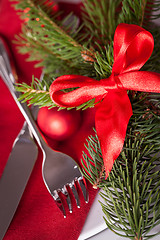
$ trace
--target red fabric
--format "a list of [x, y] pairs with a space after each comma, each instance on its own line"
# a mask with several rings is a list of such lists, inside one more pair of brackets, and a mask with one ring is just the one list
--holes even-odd
[[[44, 184], [41, 173], [42, 155], [40, 150], [39, 155], [32, 173], [15, 215], [7, 232], [4, 238], [6, 240], [11, 240], [15, 239], [20, 240], [65, 240], [76, 240], [80, 233], [91, 205], [96, 194], [96, 192], [88, 183], [90, 201], [87, 205], [81, 197], [81, 201], [82, 205], [80, 209], [73, 207], [73, 214], [67, 213], [67, 219], [63, 219], [63, 216], [50, 195]], [[0, 125], [0, 176], [2, 173], [4, 168], [12, 147], [12, 145], [16, 137], [22, 126], [24, 120], [20, 112], [6, 87], [0, 79]], [[33, 74], [35, 77], [39, 77], [41, 73], [41, 69], [35, 69], [33, 63], [29, 63], [25, 61], [26, 57], [17, 53], [16, 47], [12, 42], [14, 35], [20, 31], [21, 23], [13, 8], [11, 7], [11, 3], [7, 0], [0, 0], [0, 33], [5, 39], [13, 54], [14, 61], [20, 81], [30, 82]], [[92, 128], [94, 125], [94, 110], [89, 111], [84, 111], [82, 117], [82, 122], [81, 126], [74, 136], [67, 141], [59, 142], [53, 142], [52, 139], [47, 140], [51, 145], [64, 152], [68, 153], [78, 161], [81, 157], [81, 153], [83, 148], [84, 140], [88, 135], [92, 133]]]
[[[160, 74], [149, 72], [138, 71], [145, 63], [151, 55], [154, 45], [154, 43], [152, 35], [144, 29], [136, 25], [122, 23], [117, 26], [114, 37], [114, 62], [111, 76], [107, 79], [102, 79], [98, 81], [88, 77], [73, 75], [62, 76], [56, 79], [52, 84], [50, 88], [50, 95], [53, 101], [60, 106], [71, 107], [78, 106], [94, 98], [95, 98], [96, 102], [101, 101], [97, 105], [97, 109], [95, 119], [95, 123], [98, 137], [100, 141], [106, 174], [106, 179], [111, 170], [114, 162], [117, 158], [122, 150], [125, 138], [127, 126], [130, 118], [132, 115], [132, 109], [130, 101], [127, 94], [127, 90], [134, 90], [152, 92], [160, 92]], [[60, 90], [76, 87], [74, 91], [66, 93]]]

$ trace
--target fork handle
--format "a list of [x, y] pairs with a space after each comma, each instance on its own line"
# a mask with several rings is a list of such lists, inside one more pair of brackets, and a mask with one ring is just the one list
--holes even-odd
[[45, 142], [39, 131], [35, 122], [29, 109], [29, 108], [26, 103], [23, 103], [18, 100], [20, 93], [16, 91], [14, 85], [14, 80], [13, 82], [14, 77], [11, 71], [11, 66], [9, 65], [8, 67], [9, 61], [8, 59], [6, 62], [6, 54], [4, 59], [3, 55], [3, 51], [6, 51], [5, 48], [3, 49], [1, 44], [0, 53], [0, 74], [4, 82], [8, 88], [10, 92], [18, 106], [25, 119], [29, 126], [37, 142], [43, 151], [43, 147], [45, 144]]

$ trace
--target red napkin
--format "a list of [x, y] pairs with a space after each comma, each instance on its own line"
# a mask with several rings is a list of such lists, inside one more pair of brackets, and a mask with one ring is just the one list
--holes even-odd
[[[41, 151], [39, 149], [39, 155], [32, 173], [15, 215], [4, 238], [6, 240], [12, 239], [23, 240], [52, 240], [68, 240], [77, 240], [80, 233], [90, 208], [96, 194], [96, 192], [88, 182], [89, 195], [90, 200], [87, 205], [81, 197], [81, 208], [79, 209], [75, 207], [75, 202], [73, 201], [74, 208], [72, 214], [67, 213], [67, 218], [65, 219], [46, 188], [43, 181], [41, 173], [42, 157]], [[24, 119], [8, 90], [0, 78], [0, 160], [0, 176], [1, 176], [12, 147], [14, 141], [22, 126]], [[33, 74], [37, 77], [39, 77], [41, 73], [41, 69], [34, 69], [34, 63], [29, 63], [25, 61], [26, 57], [18, 54], [16, 47], [12, 42], [15, 34], [19, 33], [21, 27], [21, 23], [15, 11], [11, 6], [10, 0], [0, 0], [0, 33], [9, 45], [14, 57], [16, 68], [20, 81], [30, 82]], [[78, 161], [80, 160], [82, 151], [84, 147], [83, 144], [86, 137], [87, 136], [92, 133], [92, 128], [94, 124], [94, 112], [89, 110], [83, 114], [84, 122], [72, 138], [68, 141], [63, 141], [63, 145], [59, 143], [57, 144], [57, 148], [64, 152], [68, 153]], [[53, 145], [56, 145], [54, 141]]]

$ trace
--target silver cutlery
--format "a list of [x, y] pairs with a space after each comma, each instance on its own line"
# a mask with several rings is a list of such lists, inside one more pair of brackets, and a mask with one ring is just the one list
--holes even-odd
[[[7, 163], [0, 179], [0, 239], [4, 239], [3, 238], [9, 226], [12, 219], [17, 208], [26, 186], [32, 171], [37, 158], [38, 153], [38, 149], [36, 144], [33, 139], [32, 135], [28, 128], [28, 126], [25, 122], [21, 130], [13, 144], [11, 153], [7, 161]], [[0, 55], [4, 58], [6, 63], [8, 61], [8, 57], [4, 48], [4, 43], [0, 39]], [[5, 70], [9, 73], [10, 71], [10, 65], [8, 63]], [[13, 83], [14, 81], [11, 74], [10, 78]]]
[[[22, 113], [41, 149], [43, 154], [42, 174], [45, 185], [65, 217], [66, 217], [66, 211], [63, 202], [63, 196], [64, 196], [68, 206], [70, 212], [72, 212], [72, 206], [71, 197], [69, 192], [71, 191], [74, 195], [77, 205], [77, 207], [80, 207], [80, 202], [79, 195], [77, 189], [81, 189], [86, 203], [87, 203], [89, 199], [86, 182], [79, 169], [75, 161], [69, 156], [63, 153], [55, 151], [49, 147], [45, 141], [40, 133], [32, 116], [28, 107], [22, 102], [18, 101], [19, 93], [15, 89], [14, 84], [12, 80], [14, 77], [11, 71], [11, 68], [6, 68], [10, 61], [4, 61], [6, 60], [1, 54], [0, 59], [0, 73], [4, 81], [8, 87], [14, 99]], [[50, 166], [53, 165], [52, 172]], [[10, 69], [8, 73], [7, 69]]]
[[12, 151], [10, 155], [2, 175], [0, 179], [0, 239], [4, 239], [3, 238], [9, 226], [12, 219], [17, 208], [26, 186], [37, 158], [38, 150], [37, 146], [33, 140], [30, 133], [28, 128], [26, 122], [25, 122], [22, 129], [16, 139], [13, 145]]

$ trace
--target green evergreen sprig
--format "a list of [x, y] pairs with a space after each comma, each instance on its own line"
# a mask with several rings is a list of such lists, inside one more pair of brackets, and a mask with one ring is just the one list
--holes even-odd
[[[149, 13], [148, 9], [150, 5], [150, 1], [146, 0], [133, 1], [131, 0], [123, 0], [122, 3], [122, 10], [119, 15], [118, 22], [119, 23], [123, 22], [127, 23], [136, 24], [142, 26], [143, 26], [145, 18], [147, 11], [149, 15]], [[153, 2], [152, 0], [151, 2]]]
[[16, 90], [23, 93], [24, 94], [21, 94], [18, 100], [22, 102], [28, 102], [28, 105], [33, 105], [31, 104], [37, 105], [40, 107], [47, 107], [49, 108], [56, 107], [56, 104], [53, 103], [50, 97], [49, 92], [49, 86], [47, 82], [43, 79], [42, 81], [39, 80], [33, 76], [31, 85], [29, 86], [28, 84], [24, 83], [18, 83], [16, 86]]
[[160, 158], [160, 138], [159, 134], [160, 130], [159, 104], [160, 94], [150, 94], [130, 91], [129, 95], [132, 102], [133, 114], [128, 126], [128, 129], [122, 152], [115, 162], [107, 180], [105, 178], [105, 170], [99, 141], [97, 135], [89, 137], [87, 141], [86, 152], [83, 153], [82, 165], [83, 167], [82, 172], [86, 178], [90, 181], [94, 188], [99, 188], [103, 189], [103, 193], [101, 195], [105, 202], [106, 203], [101, 203], [103, 211], [105, 215], [104, 219], [109, 229], [121, 236], [137, 240], [144, 239], [148, 239], [153, 236], [148, 232], [160, 223]]
[[[43, 0], [38, 1], [34, 0], [19, 0], [16, 8], [21, 11], [20, 15], [25, 21], [22, 33], [16, 36], [16, 43], [19, 47], [18, 48], [22, 54], [29, 53], [30, 57], [29, 56], [28, 61], [36, 61], [34, 60], [41, 62], [36, 66], [46, 66], [44, 71], [51, 75], [55, 77], [62, 75], [62, 71], [68, 73], [72, 74], [79, 71], [79, 64], [87, 63], [85, 65], [90, 65], [95, 59], [95, 53], [90, 49], [88, 49], [77, 40], [81, 27], [78, 26], [78, 19], [71, 14], [60, 21], [57, 17], [57, 12], [51, 15], [51, 11], [52, 10], [48, 11], [48, 4], [47, 8]], [[85, 54], [85, 58], [83, 57]]]
[[94, 67], [97, 73], [98, 73], [99, 79], [102, 79], [107, 78], [111, 75], [113, 62], [113, 40], [111, 43], [104, 47], [104, 49], [103, 51], [99, 45], [99, 49], [101, 49], [101, 53], [97, 52], [96, 57], [96, 62], [94, 62]]
[[123, 150], [118, 158], [115, 162], [107, 180], [105, 180], [105, 172], [99, 142], [97, 136], [88, 138], [87, 154], [84, 153], [82, 163], [83, 167], [82, 171], [84, 175], [92, 184], [94, 188], [100, 187], [104, 191], [100, 194], [106, 203], [101, 203], [103, 211], [105, 215], [104, 219], [109, 229], [110, 229], [117, 234], [123, 237], [127, 237], [131, 239], [148, 239], [152, 236], [148, 232], [160, 223], [160, 188], [159, 190], [160, 182], [160, 158], [157, 153], [157, 150], [153, 143], [146, 144], [145, 138], [142, 138], [141, 135], [132, 135], [133, 131], [131, 128], [127, 135]]
[[150, 235], [149, 231], [153, 228], [160, 223], [160, 194], [159, 183], [160, 185], [159, 159], [156, 155], [152, 156], [153, 152], [153, 148], [146, 145], [143, 146], [143, 139], [137, 141], [137, 138], [133, 137], [134, 138], [130, 137], [125, 145], [123, 152], [121, 154], [120, 159], [117, 159], [115, 165], [113, 169], [109, 175], [107, 182], [103, 189], [104, 191], [101, 195], [105, 202], [105, 204], [101, 203], [103, 211], [105, 215], [105, 221], [108, 227], [117, 234], [123, 237], [127, 237], [131, 239], [149, 239], [155, 235]]
[[113, 38], [114, 32], [116, 28], [117, 24], [117, 16], [119, 11], [118, 9], [120, 5], [121, 1], [120, 0], [110, 1], [112, 0], [105, 1], [107, 0], [96, 1], [98, 0], [83, 0], [83, 4], [84, 6], [82, 9], [82, 15], [84, 26], [84, 31], [86, 34], [86, 40], [89, 46], [96, 47], [95, 44], [98, 43], [102, 46], [106, 46]]
[[100, 145], [96, 132], [94, 137], [92, 136], [88, 137], [87, 141], [87, 145], [85, 145], [87, 152], [87, 154], [84, 150], [83, 154], [83, 158], [81, 161], [83, 167], [82, 170], [81, 169], [83, 175], [88, 179], [95, 189], [103, 187], [103, 182], [105, 185], [105, 172], [102, 155]]

